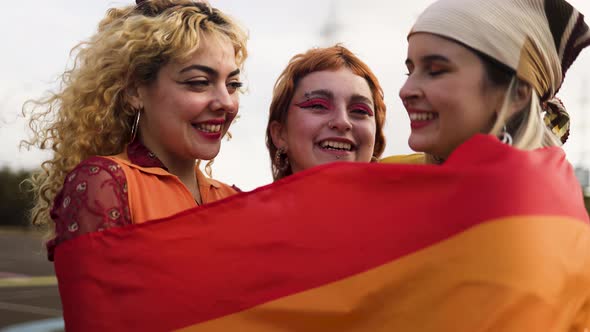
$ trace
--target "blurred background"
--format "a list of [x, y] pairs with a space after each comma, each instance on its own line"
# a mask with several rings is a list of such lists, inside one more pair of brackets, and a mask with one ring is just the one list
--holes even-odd
[[[59, 76], [71, 62], [70, 48], [91, 35], [108, 8], [135, 3], [131, 1], [86, 0], [14, 1], [0, 0], [6, 4], [0, 27], [4, 50], [0, 55], [0, 241], [0, 331], [56, 331], [61, 329], [61, 308], [52, 267], [44, 255], [41, 235], [27, 228], [27, 210], [31, 203], [29, 195], [21, 190], [19, 185], [48, 155], [46, 151], [18, 149], [20, 141], [30, 136], [21, 111], [23, 103], [28, 99], [40, 98], [57, 88]], [[235, 184], [244, 190], [250, 190], [271, 182], [270, 162], [264, 141], [268, 109], [274, 82], [291, 57], [315, 46], [328, 46], [339, 42], [352, 50], [374, 70], [385, 91], [385, 99], [388, 109], [386, 127], [387, 147], [383, 156], [412, 152], [407, 145], [409, 121], [397, 94], [405, 79], [406, 34], [419, 13], [433, 1], [415, 0], [407, 2], [378, 0], [352, 1], [309, 0], [289, 1], [257, 0], [210, 0], [211, 4], [234, 16], [247, 28], [250, 34], [249, 48], [250, 56], [246, 63], [244, 79], [248, 90], [241, 98], [240, 117], [230, 130], [235, 138], [222, 144], [222, 149], [213, 166], [214, 177], [227, 183]], [[586, 49], [572, 66], [559, 95], [570, 112], [572, 120], [571, 136], [564, 148], [570, 161], [575, 167], [581, 185], [589, 195], [590, 143], [590, 50]], [[590, 15], [590, 2], [586, 0], [569, 0], [580, 12]]]

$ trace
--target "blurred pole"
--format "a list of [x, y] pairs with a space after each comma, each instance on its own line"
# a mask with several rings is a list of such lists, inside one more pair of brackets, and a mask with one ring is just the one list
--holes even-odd
[[320, 36], [323, 47], [328, 47], [340, 42], [342, 42], [341, 38], [341, 32], [343, 25], [340, 21], [339, 8], [336, 1], [332, 0], [329, 5], [328, 14], [326, 20], [320, 30]]
[[586, 109], [588, 105], [588, 81], [586, 77], [583, 77], [581, 84], [581, 90], [579, 104], [580, 118], [579, 122], [580, 124], [578, 128], [581, 144], [579, 152], [580, 153], [579, 158], [578, 165], [576, 165], [575, 172], [584, 192], [585, 196], [590, 196], [590, 170], [588, 160], [590, 146], [588, 145], [590, 137], [589, 130], [588, 116], [586, 113]]

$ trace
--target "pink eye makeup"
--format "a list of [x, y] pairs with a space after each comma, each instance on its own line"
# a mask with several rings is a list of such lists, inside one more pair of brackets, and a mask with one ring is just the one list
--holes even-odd
[[295, 105], [302, 108], [316, 108], [331, 109], [332, 107], [331, 103], [324, 99], [320, 98], [312, 98], [296, 104]]
[[358, 111], [366, 114], [370, 116], [373, 116], [374, 114], [373, 110], [368, 106], [366, 104], [360, 103], [355, 104], [351, 105], [351, 109], [355, 110], [353, 111]]

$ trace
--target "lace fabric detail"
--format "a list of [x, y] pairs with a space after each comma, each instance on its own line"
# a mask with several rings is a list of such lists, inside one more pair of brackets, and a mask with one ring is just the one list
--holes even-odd
[[127, 150], [127, 154], [131, 162], [137, 165], [144, 167], [156, 167], [161, 168], [167, 171], [169, 170], [165, 166], [156, 155], [152, 152], [144, 145], [143, 145], [139, 139], [136, 139], [128, 145]]
[[99, 231], [113, 227], [118, 227], [131, 224], [128, 200], [127, 185], [125, 174], [119, 165], [110, 159], [99, 157], [92, 157], [80, 163], [72, 172], [66, 176], [62, 190], [56, 197], [51, 212], [51, 217], [55, 223], [55, 238], [47, 243], [49, 259], [53, 261], [53, 253], [56, 246], [62, 242], [87, 233]]

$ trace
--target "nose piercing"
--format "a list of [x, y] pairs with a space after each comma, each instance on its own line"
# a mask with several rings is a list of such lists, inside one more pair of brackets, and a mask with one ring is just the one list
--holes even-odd
[[332, 126], [332, 122], [331, 119], [328, 123], [328, 127], [330, 128], [334, 127]]

